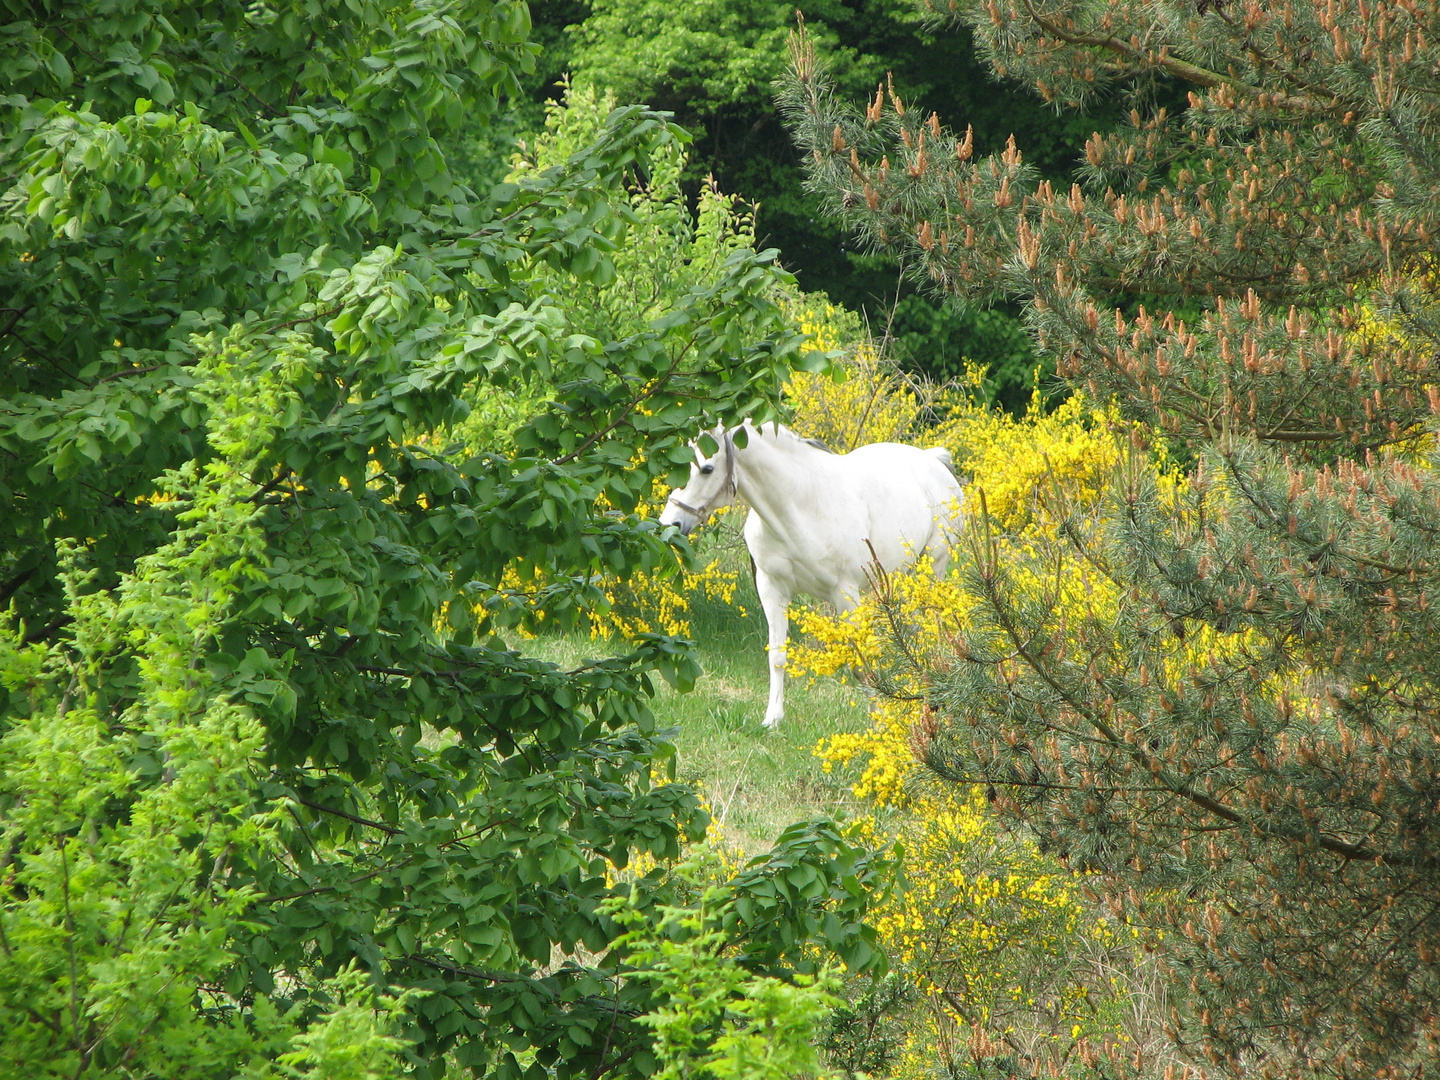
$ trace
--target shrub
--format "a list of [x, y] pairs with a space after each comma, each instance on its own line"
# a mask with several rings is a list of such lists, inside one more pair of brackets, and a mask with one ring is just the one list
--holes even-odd
[[[948, 663], [964, 638], [977, 600], [959, 573], [940, 580], [917, 574], [877, 574], [870, 595], [845, 618], [807, 608], [794, 613], [803, 640], [790, 648], [792, 672], [816, 677], [848, 674], [875, 691], [870, 729], [823, 739], [816, 752], [827, 764], [859, 767], [855, 790], [876, 808], [860, 827], [872, 841], [899, 841], [906, 882], [878, 917], [878, 928], [898, 975], [915, 988], [902, 1047], [892, 1055], [895, 1075], [998, 1076], [1058, 1069], [1070, 1076], [1139, 1057], [1147, 1070], [1163, 1060], [1159, 996], [1132, 929], [1087, 898], [1084, 878], [1035, 843], [1000, 827], [988, 807], [984, 785], [941, 786], [926, 780], [922, 763], [938, 720], [924, 693], [929, 672]], [[1112, 407], [1098, 407], [1075, 395], [1050, 414], [1033, 407], [1021, 419], [986, 406], [956, 387], [938, 391], [903, 382], [858, 349], [843, 383], [793, 378], [786, 389], [798, 423], [847, 412], [835, 402], [874, 402], [871, 412], [912, 442], [947, 445], [967, 478], [966, 510], [1001, 558], [1024, 559], [1059, 528], [1058, 508], [1094, 507], [1119, 463], [1132, 459], [1172, 489], [1176, 483], [1162, 455], [1136, 455], [1129, 441], [1133, 431]], [[1059, 606], [1112, 605], [1118, 598], [1073, 568], [1057, 579], [1032, 574], [1027, 586]], [[840, 1044], [850, 1059], [864, 1058], [863, 1045]], [[972, 368], [969, 387], [982, 385]]]

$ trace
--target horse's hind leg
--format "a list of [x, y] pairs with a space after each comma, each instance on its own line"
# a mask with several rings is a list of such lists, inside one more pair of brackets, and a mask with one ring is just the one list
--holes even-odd
[[755, 582], [768, 627], [769, 699], [763, 723], [768, 728], [775, 728], [784, 716], [784, 682], [787, 657], [788, 615], [789, 593], [757, 566], [755, 570]]

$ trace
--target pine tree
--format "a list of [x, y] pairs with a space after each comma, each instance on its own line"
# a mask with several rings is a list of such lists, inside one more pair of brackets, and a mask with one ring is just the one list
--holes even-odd
[[[997, 559], [976, 498], [966, 575], [981, 604], [928, 688], [940, 720], [916, 740], [930, 770], [949, 781], [986, 783], [1001, 814], [1032, 829], [1161, 950], [1171, 980], [1171, 1037], [1193, 1060], [1235, 1075], [1440, 1077], [1440, 637], [1434, 612], [1440, 596], [1440, 487], [1433, 431], [1440, 406], [1440, 314], [1434, 253], [1440, 218], [1440, 4], [1375, 0], [1310, 3], [951, 2], [943, 12], [931, 2], [936, 20], [969, 25], [998, 75], [1024, 79], [1063, 109], [1108, 89], [1134, 93], [1129, 128], [1091, 141], [1069, 192], [1038, 182], [1016, 143], [989, 158], [883, 85], [863, 111], [836, 100], [802, 31], [783, 96], [818, 191], [873, 246], [901, 253], [935, 289], [970, 300], [1018, 299], [1034, 334], [1074, 387], [1120, 402], [1134, 424], [1135, 459], [1117, 474], [1103, 514], [1082, 519], [1051, 499], [1056, 539], [1029, 563]], [[1142, 465], [1148, 448], [1163, 443], [1186, 468], [1172, 485]], [[1159, 108], [1157, 88], [1188, 83], [1188, 108]]]

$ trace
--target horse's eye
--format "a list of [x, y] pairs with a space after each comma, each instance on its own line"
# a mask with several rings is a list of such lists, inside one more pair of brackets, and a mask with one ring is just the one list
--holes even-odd
[[714, 472], [714, 464], [706, 464], [701, 466], [699, 471], [706, 476]]

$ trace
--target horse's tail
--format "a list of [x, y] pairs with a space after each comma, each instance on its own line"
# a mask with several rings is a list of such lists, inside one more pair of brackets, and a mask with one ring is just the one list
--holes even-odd
[[955, 475], [954, 463], [950, 452], [945, 446], [937, 446], [926, 449], [926, 453], [934, 456], [941, 462], [952, 475]]

